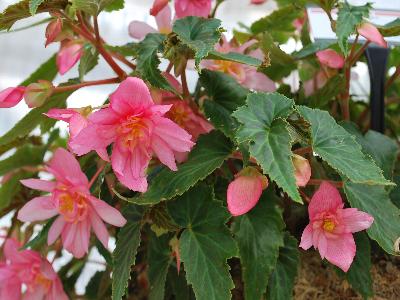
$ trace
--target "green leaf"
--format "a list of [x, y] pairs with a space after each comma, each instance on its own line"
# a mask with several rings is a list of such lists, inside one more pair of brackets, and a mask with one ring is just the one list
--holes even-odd
[[205, 114], [211, 121], [215, 127], [221, 131], [228, 137], [233, 138], [235, 132], [238, 126], [238, 122], [230, 114], [240, 106], [244, 105], [247, 95], [249, 91], [236, 82], [237, 81], [228, 75], [221, 72], [215, 72], [204, 69], [200, 75], [200, 83], [204, 88], [209, 99], [204, 102], [204, 110]]
[[206, 19], [193, 16], [189, 16], [181, 19], [176, 20], [173, 26], [173, 30], [177, 35], [178, 39], [185, 45], [194, 51], [195, 55], [194, 54], [196, 68], [200, 73], [200, 68], [199, 64], [202, 59], [208, 56], [209, 52], [214, 50], [215, 44], [217, 44], [221, 36], [221, 28], [220, 30], [221, 21], [217, 19]]
[[30, 0], [29, 3], [29, 10], [31, 14], [31, 15], [35, 15], [38, 8], [44, 1], [45, 0]]
[[293, 295], [293, 291], [295, 283], [295, 279], [297, 275], [300, 262], [300, 254], [297, 240], [293, 237], [287, 232], [286, 232], [284, 236], [284, 246], [280, 248], [278, 261], [276, 266], [269, 280], [267, 292], [267, 299], [274, 300], [287, 300], [292, 299]]
[[373, 296], [373, 292], [371, 272], [371, 249], [369, 240], [367, 235], [363, 232], [359, 232], [354, 234], [354, 238], [356, 243], [357, 250], [356, 255], [350, 268], [347, 273], [344, 272], [338, 268], [336, 269], [339, 274], [347, 279], [347, 280], [351, 285], [353, 289], [362, 295], [365, 300]]
[[19, 173], [13, 174], [13, 175], [10, 179], [0, 185], [0, 211], [8, 207], [16, 195], [18, 195], [21, 190], [21, 186], [20, 181], [21, 179], [25, 179], [31, 177], [31, 175], [26, 173], [18, 172]]
[[72, 2], [72, 7], [76, 10], [80, 10], [87, 13], [91, 15], [97, 15], [105, 8], [109, 5], [113, 5], [116, 0], [70, 0], [71, 4]]
[[188, 286], [188, 284], [185, 277], [185, 273], [182, 269], [177, 275], [177, 270], [173, 268], [170, 268], [169, 271], [167, 278], [167, 282], [171, 289], [171, 290], [175, 297], [174, 299], [185, 300], [196, 300], [193, 290], [189, 284]]
[[161, 72], [158, 68], [160, 61], [158, 57], [157, 53], [161, 51], [163, 47], [163, 43], [165, 40], [165, 35], [154, 33], [150, 34], [146, 35], [145, 39], [138, 44], [137, 71], [142, 75], [144, 79], [150, 82], [150, 84], [157, 88], [168, 90], [174, 92], [175, 91], [166, 79], [161, 74]]
[[43, 80], [52, 81], [56, 76], [58, 72], [58, 70], [56, 64], [56, 55], [54, 55], [51, 57], [45, 62], [33, 73], [25, 80], [19, 85], [24, 86], [28, 86], [29, 84], [37, 82], [39, 80]]
[[224, 161], [231, 153], [233, 149], [232, 143], [220, 132], [214, 131], [208, 134], [200, 136], [194, 149], [190, 152], [188, 160], [184, 163], [178, 166], [178, 171], [174, 172], [168, 169], [164, 169], [153, 179], [147, 192], [137, 197], [128, 199], [128, 201], [139, 204], [155, 204], [165, 200], [181, 195], [188, 190], [198, 182], [204, 179], [222, 165]]
[[294, 101], [278, 93], [254, 93], [248, 95], [246, 105], [241, 107], [232, 114], [243, 124], [239, 129], [237, 133], [237, 139], [239, 143], [250, 142], [249, 148], [251, 156], [253, 156], [261, 166], [265, 174], [268, 174], [272, 180], [276, 182], [294, 201], [302, 203], [296, 184], [296, 180], [294, 174], [294, 167], [292, 161], [292, 155], [291, 148], [293, 140], [288, 129], [288, 125], [285, 119], [293, 112]]
[[104, 9], [105, 11], [110, 12], [119, 10], [123, 9], [125, 5], [125, 1], [123, 0], [112, 0], [110, 4], [106, 5]]
[[121, 300], [125, 293], [130, 278], [131, 266], [135, 264], [136, 253], [141, 240], [140, 233], [142, 225], [142, 219], [144, 212], [144, 208], [133, 205], [129, 205], [124, 211], [124, 215], [128, 221], [123, 228], [119, 231], [115, 249], [113, 253], [113, 262], [112, 283], [112, 300]]
[[171, 248], [169, 244], [170, 239], [172, 235], [166, 234], [158, 237], [153, 233], [150, 237], [149, 247], [148, 254], [148, 262], [149, 266], [148, 270], [148, 274], [150, 285], [150, 292], [148, 296], [150, 300], [163, 300], [165, 291], [165, 285], [169, 267], [173, 257], [171, 252]]
[[400, 34], [400, 18], [396, 18], [396, 19], [382, 26], [377, 26], [378, 29], [382, 35], [386, 37], [391, 36], [399, 36]]
[[394, 247], [394, 243], [400, 236], [400, 211], [391, 201], [387, 192], [383, 186], [373, 186], [346, 182], [344, 186], [344, 191], [351, 206], [368, 213], [374, 217], [374, 221], [370, 228], [367, 231], [370, 238], [374, 240], [387, 252], [392, 255], [396, 254]]
[[324, 50], [336, 43], [329, 40], [318, 40], [313, 43], [308, 45], [300, 50], [291, 54], [296, 59], [301, 59], [306, 58], [306, 57], [316, 53], [316, 52]]
[[338, 14], [338, 18], [336, 24], [336, 34], [338, 38], [338, 42], [341, 49], [346, 57], [348, 53], [348, 37], [356, 31], [356, 27], [362, 23], [364, 17], [369, 17], [369, 11], [371, 7], [371, 3], [368, 3], [362, 6], [352, 6], [347, 2], [343, 2], [339, 9]]
[[[6, 8], [0, 15], [0, 30], [9, 30], [13, 25], [17, 21], [31, 16], [30, 4], [31, 0], [23, 0]], [[64, 9], [67, 4], [68, 4], [68, 0], [46, 0], [36, 8], [36, 13], [47, 12], [60, 9]]]
[[298, 106], [298, 109], [303, 118], [311, 125], [311, 136], [313, 151], [324, 160], [332, 167], [352, 181], [356, 183], [390, 185], [394, 184], [384, 178], [382, 172], [370, 157], [362, 153], [361, 147], [356, 141], [354, 136], [350, 134], [342, 127], [336, 123], [334, 119], [330, 116], [328, 112], [317, 109], [313, 109], [303, 106]]
[[82, 82], [83, 80], [85, 75], [93, 69], [98, 63], [99, 58], [99, 54], [94, 47], [90, 46], [86, 47], [82, 56], [79, 63], [79, 69], [78, 67], [79, 73], [79, 77]]
[[244, 293], [245, 299], [261, 299], [266, 290], [269, 278], [276, 265], [279, 254], [279, 248], [284, 245], [283, 240], [284, 233], [283, 230], [285, 226], [282, 216], [282, 211], [277, 205], [276, 197], [273, 188], [269, 188], [266, 192], [264, 192], [256, 207], [246, 214], [239, 217], [235, 220], [233, 229], [239, 249], [244, 285]]
[[54, 217], [48, 221], [43, 227], [39, 233], [32, 239], [23, 246], [22, 249], [26, 249], [39, 250], [47, 243], [48, 231], [49, 233], [50, 228], [54, 222], [56, 218], [57, 217]]
[[256, 67], [260, 67], [261, 66], [263, 62], [260, 60], [251, 56], [235, 52], [222, 53], [220, 52], [214, 51], [210, 51], [207, 57], [207, 59], [221, 60], [234, 62], [238, 63], [252, 66]]
[[225, 224], [229, 216], [227, 210], [221, 206], [219, 202], [215, 201], [211, 188], [204, 185], [200, 184], [190, 190], [175, 201], [168, 203], [168, 210], [172, 218], [180, 227], [184, 228], [179, 241], [179, 247], [182, 260], [185, 268], [187, 281], [193, 286], [194, 292], [197, 300], [218, 300], [231, 299], [231, 295], [230, 290], [234, 288], [233, 282], [229, 273], [229, 267], [226, 260], [237, 254], [237, 247], [234, 240]]
[[43, 159], [46, 149], [46, 147], [42, 146], [34, 146], [27, 144], [16, 150], [14, 154], [9, 157], [5, 159], [0, 161], [0, 176], [4, 175], [8, 172], [22, 167], [29, 166], [35, 166], [42, 163]]

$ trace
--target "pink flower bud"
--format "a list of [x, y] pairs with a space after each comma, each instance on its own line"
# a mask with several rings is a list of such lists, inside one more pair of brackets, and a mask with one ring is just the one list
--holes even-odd
[[45, 35], [46, 39], [45, 47], [47, 47], [50, 43], [54, 42], [59, 34], [61, 33], [62, 29], [62, 22], [61, 18], [57, 18], [56, 20], [51, 21], [48, 25], [46, 29]]
[[24, 95], [25, 87], [21, 86], [17, 87], [11, 87], [7, 88], [4, 90], [0, 91], [0, 108], [9, 108], [14, 106], [18, 104], [22, 99]]
[[42, 106], [49, 97], [51, 96], [53, 87], [52, 83], [48, 81], [42, 80], [40, 80], [36, 83], [29, 84], [25, 91], [24, 97], [27, 104], [30, 108]]
[[235, 180], [230, 183], [227, 190], [227, 199], [228, 209], [230, 213], [234, 216], [242, 215], [246, 213], [252, 209], [258, 202], [263, 190], [268, 186], [268, 181], [266, 177], [260, 173], [254, 168], [250, 167], [247, 167], [237, 174]]
[[151, 9], [150, 8], [150, 13], [152, 16], [156, 16], [164, 7], [168, 5], [169, 0], [155, 0]]
[[292, 158], [292, 161], [295, 168], [295, 172], [296, 184], [297, 186], [302, 187], [306, 186], [306, 185], [310, 179], [311, 175], [311, 168], [308, 160], [300, 155], [294, 154]]
[[251, 0], [251, 4], [253, 4], [257, 5], [265, 3], [267, 0]]
[[357, 30], [359, 34], [371, 42], [375, 43], [382, 47], [387, 48], [388, 46], [382, 35], [376, 27], [370, 23], [363, 23]]
[[317, 51], [316, 55], [321, 64], [325, 65], [331, 68], [338, 69], [342, 68], [344, 65], [345, 61], [343, 56], [339, 54], [335, 51], [331, 49], [325, 49], [327, 50]]
[[72, 68], [79, 60], [83, 53], [83, 45], [79, 42], [72, 40], [71, 41], [67, 41], [62, 43], [61, 45], [61, 49], [59, 51], [57, 55], [57, 61], [56, 59], [58, 69], [60, 74], [62, 75], [64, 74]]

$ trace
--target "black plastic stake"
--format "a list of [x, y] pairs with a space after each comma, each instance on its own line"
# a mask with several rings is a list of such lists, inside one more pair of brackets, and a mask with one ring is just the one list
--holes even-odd
[[384, 93], [385, 94], [384, 88], [386, 75], [386, 68], [389, 49], [385, 48], [371, 46], [366, 49], [365, 53], [367, 60], [369, 70], [370, 80], [370, 104], [371, 118], [370, 129], [383, 133], [385, 128], [385, 123], [384, 121], [385, 113]]

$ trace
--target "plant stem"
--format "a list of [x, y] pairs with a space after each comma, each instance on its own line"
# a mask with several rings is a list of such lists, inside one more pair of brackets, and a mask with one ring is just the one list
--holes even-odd
[[107, 164], [103, 164], [96, 172], [92, 178], [91, 179], [89, 183], [89, 187], [91, 187], [94, 183], [100, 174], [104, 169], [106, 165]]
[[400, 76], [400, 66], [397, 66], [395, 71], [386, 83], [385, 86], [385, 94], [389, 88], [397, 78], [398, 77]]
[[185, 99], [189, 99], [190, 97], [190, 93], [188, 87], [186, 75], [186, 73], [185, 69], [184, 69], [181, 74], [182, 87], [183, 91], [183, 98]]
[[307, 185], [318, 185], [323, 184], [321, 183], [325, 181], [328, 182], [338, 188], [343, 188], [344, 183], [341, 181], [335, 181], [319, 179], [310, 179]]
[[309, 147], [298, 148], [300, 149], [293, 150], [293, 153], [300, 155], [302, 155], [308, 153], [312, 153], [313, 151], [311, 146], [307, 146]]
[[66, 86], [61, 86], [53, 88], [52, 91], [55, 92], [59, 93], [69, 91], [78, 89], [83, 87], [90, 86], [100, 85], [109, 84], [119, 83], [121, 81], [119, 77], [115, 77], [115, 78], [104, 79], [102, 80], [90, 81], [84, 82], [77, 84]]
[[223, 2], [225, 1], [223, 0], [217, 0], [217, 1], [214, 8], [211, 13], [210, 16], [212, 18], [214, 18], [217, 10], [218, 8], [222, 3]]

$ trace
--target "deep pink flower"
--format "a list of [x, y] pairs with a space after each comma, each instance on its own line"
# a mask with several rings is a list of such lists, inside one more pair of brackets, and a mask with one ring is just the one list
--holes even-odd
[[[18, 251], [21, 246], [15, 239], [6, 239], [4, 247], [4, 255], [5, 261], [0, 264], [0, 298], [10, 300], [28, 299], [43, 300], [69, 300], [64, 291], [61, 281], [51, 265], [46, 259], [42, 258], [38, 252], [30, 250], [26, 250]], [[26, 291], [22, 294], [22, 284], [26, 285]]]
[[376, 27], [370, 23], [363, 23], [357, 30], [359, 34], [371, 42], [375, 43], [382, 47], [386, 48], [388, 47], [387, 43], [382, 35]]
[[164, 116], [170, 109], [172, 105], [155, 105], [150, 95], [149, 89], [141, 78], [127, 77], [110, 97], [110, 106], [93, 113], [88, 118], [89, 124], [76, 137], [72, 139], [70, 145], [75, 153], [79, 155], [85, 154], [92, 150], [96, 150], [104, 153], [103, 159], [108, 159], [107, 152], [103, 152], [109, 144], [114, 143], [111, 159], [113, 170], [117, 177], [124, 185], [133, 190], [143, 192], [147, 190], [146, 169], [154, 153], [160, 161], [172, 170], [177, 170], [174, 152], [189, 152], [194, 144], [191, 140], [191, 135], [181, 128], [175, 123]]
[[317, 58], [319, 59], [320, 63], [334, 69], [339, 69], [343, 67], [345, 62], [344, 57], [335, 51], [331, 49], [325, 49], [327, 50], [318, 51], [316, 54]]
[[259, 200], [263, 190], [268, 186], [268, 181], [266, 177], [260, 173], [255, 169], [251, 167], [247, 167], [235, 176], [236, 178], [228, 185], [227, 194], [227, 199], [228, 209], [230, 213], [234, 216], [242, 215], [248, 212], [256, 205]]
[[177, 18], [181, 18], [189, 16], [195, 16], [207, 18], [210, 13], [211, 9], [211, 0], [175, 0], [175, 10]]
[[339, 267], [346, 273], [350, 267], [356, 252], [356, 245], [352, 233], [364, 230], [370, 227], [373, 222], [374, 218], [365, 212], [360, 211], [355, 208], [343, 208], [344, 204], [338, 190], [334, 186], [327, 182], [323, 182], [310, 201], [308, 208], [310, 222], [304, 230], [301, 239], [300, 247], [306, 250], [313, 246], [318, 249], [322, 259], [326, 258], [331, 263]]
[[76, 257], [79, 258], [83, 256], [87, 253], [89, 246], [90, 234], [91, 228], [105, 247], [108, 247], [109, 234], [103, 221], [115, 226], [122, 227], [126, 221], [119, 211], [109, 205], [105, 202], [92, 196], [89, 190], [90, 186], [87, 178], [81, 170], [78, 162], [73, 155], [64, 149], [60, 148], [55, 151], [53, 157], [47, 166], [47, 171], [55, 176], [55, 182], [36, 179], [21, 180], [22, 184], [30, 188], [36, 189], [51, 193], [47, 196], [42, 196], [34, 198], [24, 205], [18, 213], [18, 219], [24, 222], [32, 222], [45, 220], [57, 216], [49, 231], [48, 238], [48, 244], [51, 244], [61, 235], [64, 247]]
[[253, 4], [257, 5], [265, 3], [267, 0], [251, 0], [251, 4]]
[[0, 91], [0, 108], [9, 108], [17, 105], [23, 98], [25, 90], [25, 87], [21, 86], [17, 86], [19, 87], [11, 87], [7, 88], [4, 90]]
[[150, 10], [150, 15], [155, 16], [157, 16], [160, 11], [166, 6], [168, 5], [169, 0], [155, 0], [151, 9]]
[[144, 22], [138, 21], [132, 21], [129, 25], [129, 34], [132, 38], [140, 40], [144, 39], [147, 34], [159, 32], [159, 33], [168, 34], [172, 31], [172, 27], [171, 10], [167, 4], [155, 17], [158, 30], [157, 30]]
[[60, 74], [62, 75], [66, 73], [68, 71], [79, 61], [83, 53], [83, 47], [82, 43], [79, 42], [74, 40], [69, 40], [71, 41], [64, 41], [61, 43], [61, 47], [57, 55], [56, 63]]
[[295, 170], [296, 185], [300, 187], [302, 187], [306, 186], [311, 176], [311, 167], [308, 160], [300, 155], [294, 154], [292, 158], [292, 160]]
[[[241, 84], [248, 88], [260, 91], [272, 92], [276, 90], [276, 86], [274, 82], [265, 75], [257, 71], [257, 68], [240, 63], [222, 60], [205, 60], [201, 63], [203, 67], [211, 70], [220, 71], [230, 75], [236, 79]], [[243, 54], [251, 46], [257, 42], [256, 40], [251, 40], [238, 47], [233, 46], [224, 37], [221, 46], [219, 43], [215, 48], [216, 51], [224, 53], [234, 52]], [[248, 52], [248, 55], [263, 60], [264, 56], [260, 49]]]
[[54, 42], [62, 30], [62, 22], [61, 18], [57, 18], [56, 20], [51, 21], [48, 25], [46, 29], [45, 35], [46, 39], [45, 47], [47, 47], [50, 43]]

